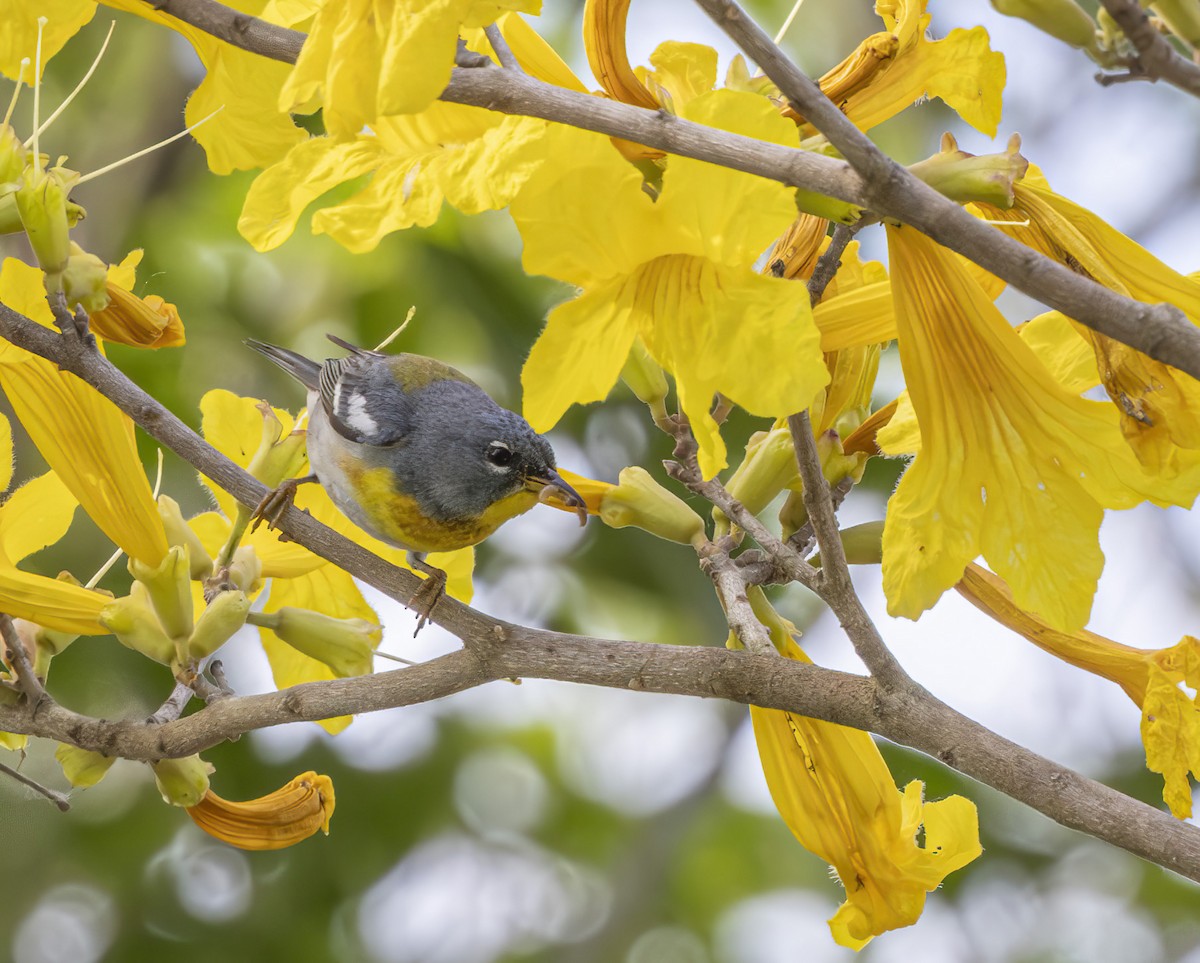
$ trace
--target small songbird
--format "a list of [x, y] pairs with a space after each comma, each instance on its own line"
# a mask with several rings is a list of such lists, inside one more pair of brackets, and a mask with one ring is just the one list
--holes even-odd
[[424, 561], [427, 553], [460, 549], [482, 541], [508, 520], [548, 499], [577, 510], [583, 523], [587, 520], [584, 500], [558, 475], [552, 446], [520, 416], [497, 405], [479, 386], [454, 368], [431, 358], [405, 353], [390, 355], [358, 348], [328, 334], [329, 340], [351, 353], [346, 357], [316, 362], [287, 349], [253, 340], [245, 341], [308, 388], [307, 451], [313, 475], [286, 482], [260, 505], [257, 514], [271, 523], [290, 501], [298, 484], [318, 480], [341, 511], [375, 538], [406, 550], [410, 565], [428, 576], [409, 605], [419, 612], [419, 630], [445, 589], [446, 573]]

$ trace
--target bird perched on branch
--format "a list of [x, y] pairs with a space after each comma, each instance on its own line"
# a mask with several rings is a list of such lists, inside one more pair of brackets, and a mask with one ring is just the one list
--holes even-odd
[[440, 361], [414, 354], [388, 354], [359, 348], [328, 334], [349, 356], [317, 362], [284, 348], [252, 340], [246, 342], [308, 388], [307, 451], [313, 475], [286, 481], [259, 505], [256, 516], [273, 524], [291, 501], [299, 484], [318, 480], [341, 511], [372, 536], [405, 550], [411, 567], [428, 575], [409, 604], [419, 614], [418, 631], [444, 592], [447, 574], [424, 560], [428, 552], [457, 550], [482, 541], [508, 520], [549, 499], [578, 511], [582, 524], [587, 519], [584, 500], [558, 475], [552, 446], [520, 416], [499, 406], [468, 377]]

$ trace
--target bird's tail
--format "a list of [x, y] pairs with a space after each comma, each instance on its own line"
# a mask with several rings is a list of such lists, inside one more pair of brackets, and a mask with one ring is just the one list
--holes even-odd
[[265, 343], [252, 339], [244, 339], [245, 344], [264, 355], [311, 390], [318, 390], [319, 386], [321, 366], [320, 364], [288, 349]]

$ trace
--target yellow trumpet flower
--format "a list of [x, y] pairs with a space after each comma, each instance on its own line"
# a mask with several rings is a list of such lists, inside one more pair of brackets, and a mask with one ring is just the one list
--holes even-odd
[[309, 771], [294, 778], [278, 790], [257, 799], [239, 802], [224, 799], [209, 789], [197, 804], [187, 808], [188, 814], [199, 827], [210, 835], [240, 849], [256, 851], [275, 850], [291, 846], [313, 835], [319, 830], [327, 835], [335, 804], [333, 784], [329, 777]]

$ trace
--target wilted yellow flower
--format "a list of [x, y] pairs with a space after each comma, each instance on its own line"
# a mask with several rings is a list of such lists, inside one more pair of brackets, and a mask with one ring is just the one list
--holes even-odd
[[91, 331], [105, 340], [141, 347], [156, 348], [180, 346], [185, 343], [184, 329], [176, 306], [155, 295], [140, 297], [134, 294], [135, 269], [142, 259], [142, 249], [131, 251], [120, 264], [109, 266], [106, 289], [109, 300], [107, 308], [90, 313], [89, 322]]
[[[848, 59], [858, 82], [842, 85], [845, 90], [835, 101], [859, 128], [867, 131], [925, 97], [941, 99], [973, 127], [989, 136], [995, 136], [1001, 114], [1001, 97], [1006, 78], [1004, 56], [990, 49], [988, 34], [981, 25], [970, 29], [956, 28], [940, 40], [927, 39], [930, 17], [925, 11], [928, 0], [876, 0], [875, 11], [884, 21], [886, 32], [895, 37], [894, 47], [878, 35], [870, 36]], [[833, 87], [847, 68], [839, 65], [822, 79], [822, 88], [829, 86], [832, 96], [840, 92]]]
[[920, 450], [889, 502], [884, 539], [883, 580], [891, 614], [916, 618], [959, 580], [967, 563], [981, 554], [1011, 585], [1017, 604], [1065, 631], [1085, 624], [1103, 561], [1096, 536], [1105, 507], [1127, 508], [1141, 501], [1190, 504], [1195, 493], [1188, 485], [1164, 482], [1147, 474], [1120, 439], [1117, 413], [1111, 404], [1084, 400], [1060, 386], [949, 251], [910, 228], [887, 228], [901, 360], [920, 431]]
[[[1005, 226], [1006, 233], [1118, 293], [1146, 303], [1170, 302], [1184, 312], [1194, 324], [1200, 324], [1200, 279], [1182, 276], [1090, 211], [1053, 192], [1039, 170], [1033, 169], [1015, 186], [1015, 204], [1009, 212], [982, 207], [990, 218], [1020, 222]], [[1167, 478], [1192, 469], [1200, 458], [1200, 382], [1121, 343], [1078, 324], [1075, 329], [1093, 347], [1103, 384], [1120, 412], [1122, 432], [1143, 464]]]
[[[755, 415], [775, 417], [804, 409], [827, 380], [804, 285], [756, 274], [753, 263], [796, 216], [791, 192], [778, 183], [681, 157], [670, 159], [657, 201], [645, 194], [641, 173], [613, 150], [605, 137], [564, 127], [551, 127], [546, 134], [550, 155], [571, 157], [570, 165], [548, 165], [516, 198], [511, 210], [525, 243], [524, 262], [527, 271], [557, 277], [583, 289], [579, 297], [555, 307], [523, 370], [524, 414], [537, 431], [549, 430], [572, 404], [602, 400], [619, 376], [637, 337], [657, 364], [674, 375], [681, 405], [698, 439], [700, 468], [708, 478], [725, 466], [725, 448], [708, 408], [717, 391]], [[682, 113], [688, 119], [779, 143], [794, 142], [795, 132], [764, 99], [750, 94], [719, 90], [691, 100]]]
[[[970, 800], [956, 795], [936, 802], [924, 802], [922, 782], [912, 780], [901, 793], [869, 733], [781, 711], [750, 706], [751, 719], [766, 780], [778, 811], [801, 845], [830, 864], [845, 889], [846, 900], [829, 922], [834, 941], [857, 950], [878, 934], [915, 923], [923, 910], [926, 893], [936, 889], [946, 876], [980, 856], [977, 809]], [[758, 586], [750, 590], [751, 604], [785, 657], [804, 662], [811, 661], [792, 638], [796, 627], [775, 613]], [[924, 846], [918, 846], [916, 836], [924, 825]]]
[[209, 790], [198, 803], [187, 810], [196, 825], [210, 835], [240, 849], [259, 851], [281, 849], [295, 844], [313, 835], [319, 830], [327, 835], [335, 804], [333, 785], [329, 777], [310, 771], [297, 776], [280, 789], [260, 798], [243, 802], [226, 800]]
[[1184, 819], [1192, 816], [1192, 790], [1187, 773], [1200, 779], [1200, 700], [1200, 640], [1187, 635], [1172, 647], [1150, 650], [1130, 647], [1085, 630], [1068, 633], [1058, 631], [1037, 616], [1019, 609], [1003, 580], [974, 564], [969, 564], [957, 589], [977, 607], [1042, 649], [1075, 666], [1117, 683], [1142, 711], [1141, 733], [1149, 769], [1164, 776], [1163, 798], [1176, 818]]

